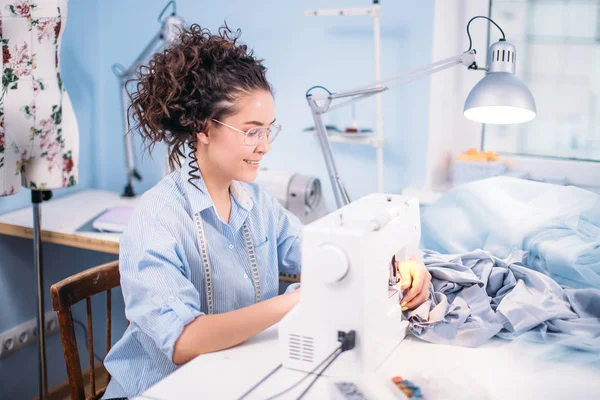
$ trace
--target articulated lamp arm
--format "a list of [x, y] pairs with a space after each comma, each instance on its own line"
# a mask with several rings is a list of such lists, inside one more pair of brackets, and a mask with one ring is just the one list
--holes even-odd
[[[134, 197], [133, 183], [134, 179], [141, 180], [141, 176], [136, 168], [133, 147], [133, 141], [130, 132], [128, 113], [128, 98], [127, 85], [128, 81], [134, 77], [136, 72], [140, 66], [146, 64], [154, 54], [160, 51], [175, 40], [179, 30], [184, 24], [183, 20], [176, 15], [176, 2], [172, 0], [164, 7], [157, 20], [161, 23], [160, 29], [131, 65], [127, 68], [119, 64], [114, 64], [111, 69], [119, 81], [125, 139], [125, 150], [127, 174], [127, 183], [124, 190], [123, 196], [128, 197]], [[172, 11], [168, 17], [164, 18], [165, 13], [171, 5]]]
[[[403, 73], [343, 92], [337, 93], [331, 93], [326, 96], [318, 97], [310, 94], [310, 88], [307, 94], [307, 99], [315, 124], [315, 128], [320, 142], [329, 176], [338, 208], [343, 207], [351, 202], [339, 175], [333, 156], [322, 116], [328, 112], [362, 100], [396, 87], [404, 85], [457, 65], [463, 65], [470, 69], [478, 69], [475, 59], [475, 50], [470, 50], [464, 53]], [[339, 103], [332, 105], [334, 101], [340, 99], [348, 99]], [[376, 146], [382, 146], [382, 143], [377, 143]]]

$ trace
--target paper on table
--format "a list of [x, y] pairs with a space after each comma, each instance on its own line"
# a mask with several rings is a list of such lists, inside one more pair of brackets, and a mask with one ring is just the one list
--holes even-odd
[[117, 206], [109, 209], [93, 221], [92, 227], [102, 232], [110, 232], [123, 233], [126, 227], [135, 207], [129, 206]]

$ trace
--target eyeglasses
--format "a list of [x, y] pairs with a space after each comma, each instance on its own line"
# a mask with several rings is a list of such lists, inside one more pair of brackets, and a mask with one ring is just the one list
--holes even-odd
[[255, 127], [251, 128], [246, 131], [241, 130], [214, 119], [212, 121], [236, 131], [241, 133], [245, 135], [244, 144], [250, 146], [254, 146], [258, 144], [262, 138], [266, 136], [269, 144], [273, 142], [277, 136], [281, 129], [281, 125], [272, 124], [267, 127]]

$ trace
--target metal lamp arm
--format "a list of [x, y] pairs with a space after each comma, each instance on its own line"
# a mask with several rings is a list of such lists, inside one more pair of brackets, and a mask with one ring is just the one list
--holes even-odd
[[135, 196], [133, 189], [133, 183], [134, 179], [141, 180], [142, 178], [137, 169], [135, 163], [135, 158], [133, 148], [133, 139], [130, 133], [128, 115], [128, 103], [127, 82], [134, 76], [137, 69], [148, 61], [154, 53], [160, 50], [164, 44], [163, 37], [161, 29], [144, 49], [133, 63], [126, 69], [120, 64], [114, 64], [112, 68], [113, 72], [117, 77], [119, 81], [120, 93], [120, 98], [122, 106], [123, 121], [125, 136], [125, 151], [127, 175], [127, 183], [122, 196], [131, 197]]
[[119, 64], [115, 64], [113, 67], [113, 71], [120, 81], [125, 81], [133, 77], [138, 67], [148, 62], [153, 54], [161, 50], [164, 45], [164, 41], [161, 26], [161, 31], [157, 33], [144, 49], [142, 51], [136, 59], [128, 68], [123, 70], [119, 72], [115, 70], [115, 66], [116, 67], [124, 68]]
[[[413, 82], [430, 75], [457, 65], [464, 65], [468, 68], [474, 69], [478, 69], [475, 60], [475, 49], [470, 51], [430, 64], [377, 81], [348, 90], [344, 92], [334, 93], [327, 96], [312, 96], [315, 101], [330, 100], [330, 101], [343, 98], [352, 97], [352, 99], [342, 103], [337, 104], [333, 107], [328, 108], [325, 112], [334, 110], [368, 97], [375, 95], [387, 90]], [[380, 86], [389, 82], [394, 82], [392, 85]]]
[[[320, 142], [329, 176], [336, 201], [337, 207], [340, 208], [350, 203], [349, 197], [338, 173], [325, 126], [322, 116], [328, 112], [359, 101], [396, 87], [404, 85], [457, 65], [464, 65], [470, 69], [478, 69], [475, 60], [475, 49], [470, 51], [403, 73], [374, 82], [368, 85], [358, 87], [345, 92], [335, 93], [319, 97], [307, 94], [307, 99], [315, 124], [315, 128]], [[350, 98], [333, 106], [330, 105], [336, 99]], [[392, 83], [386, 86], [380, 86], [386, 83]], [[317, 101], [324, 101], [320, 106]]]
[[[159, 15], [158, 20], [161, 24], [160, 30], [151, 40], [141, 52], [132, 64], [127, 68], [119, 64], [113, 64], [112, 70], [119, 82], [125, 137], [125, 151], [127, 175], [127, 183], [124, 190], [123, 196], [128, 197], [136, 196], [133, 190], [133, 183], [134, 179], [141, 180], [142, 178], [135, 166], [135, 158], [133, 148], [133, 140], [130, 134], [128, 112], [128, 102], [127, 83], [133, 77], [140, 66], [146, 64], [156, 52], [160, 51], [173, 40], [173, 30], [183, 25], [183, 20], [176, 15], [176, 4], [174, 0], [170, 0]], [[162, 18], [169, 7], [173, 7], [168, 17]]]

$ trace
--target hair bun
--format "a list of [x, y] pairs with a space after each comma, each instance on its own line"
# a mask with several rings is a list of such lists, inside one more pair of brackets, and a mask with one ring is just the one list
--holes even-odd
[[163, 51], [154, 55], [147, 66], [140, 66], [135, 80], [135, 91], [130, 95], [131, 103], [129, 111], [133, 120], [132, 129], [140, 131], [149, 152], [157, 142], [167, 142], [171, 167], [179, 164], [179, 157], [183, 155], [184, 143], [195, 141], [197, 133], [206, 129], [207, 121], [212, 118], [221, 119], [235, 112], [235, 101], [240, 95], [249, 93], [254, 90], [273, 91], [266, 78], [266, 69], [245, 44], [238, 43], [241, 33], [239, 29], [232, 31], [226, 24], [218, 29], [218, 34], [213, 34], [207, 29], [202, 28], [196, 23], [182, 30], [177, 40]]

